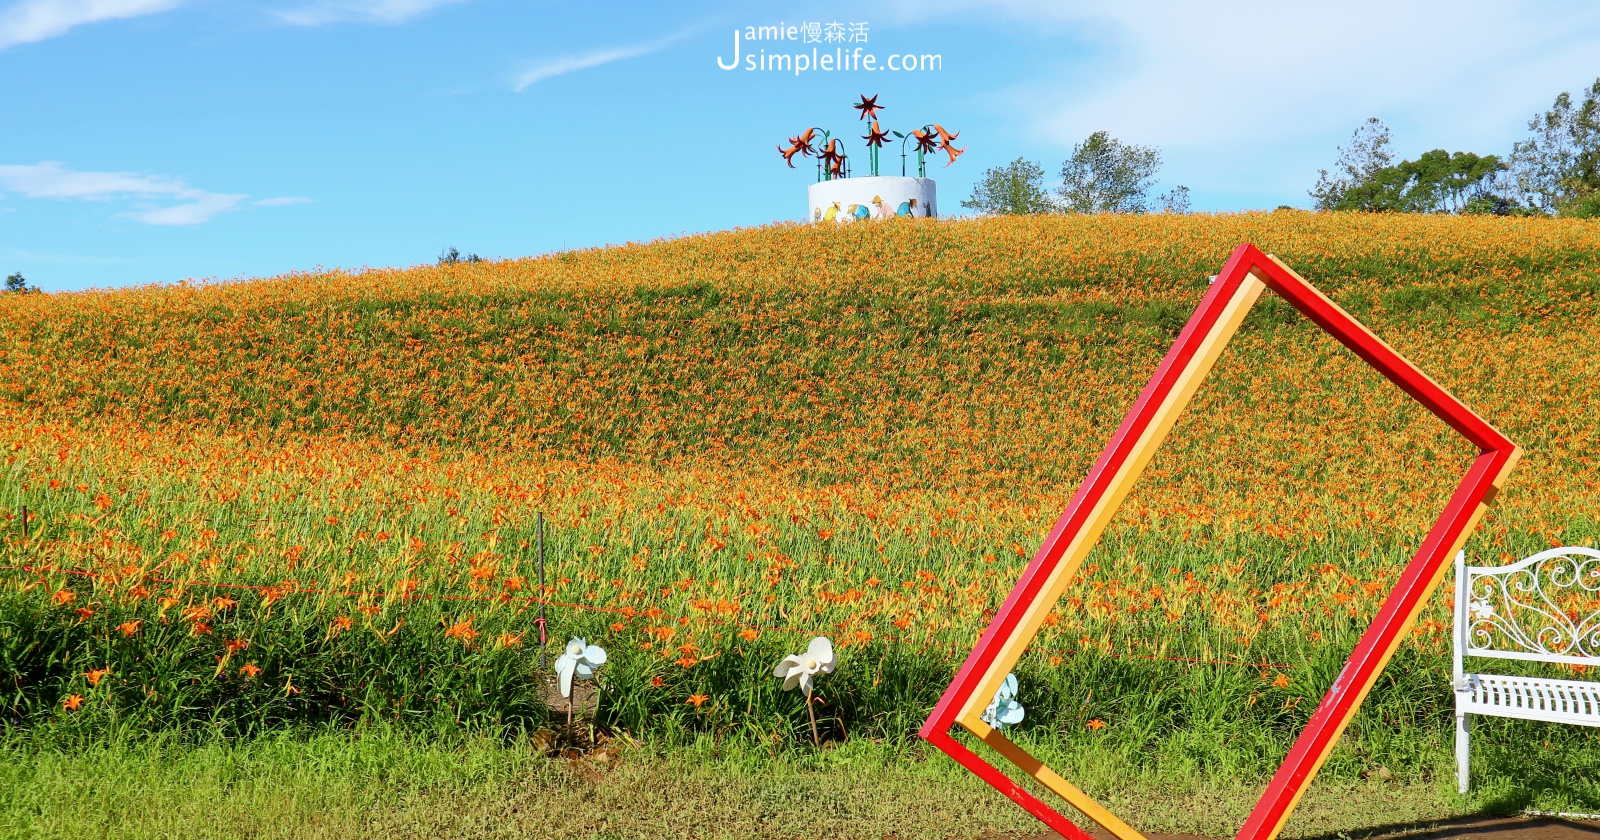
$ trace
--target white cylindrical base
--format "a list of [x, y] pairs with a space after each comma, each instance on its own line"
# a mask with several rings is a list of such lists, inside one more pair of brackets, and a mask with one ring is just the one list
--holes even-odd
[[846, 223], [870, 219], [875, 220], [898, 217], [937, 217], [936, 183], [931, 179], [896, 176], [864, 176], [838, 179], [814, 183], [808, 188], [809, 210], [807, 218], [813, 222]]

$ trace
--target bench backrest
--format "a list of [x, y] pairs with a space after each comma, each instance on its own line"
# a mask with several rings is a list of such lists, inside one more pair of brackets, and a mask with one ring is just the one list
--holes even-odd
[[1541, 662], [1600, 665], [1600, 551], [1583, 547], [1563, 547], [1541, 552], [1507, 566], [1491, 567], [1466, 565], [1464, 551], [1456, 557], [1455, 639], [1455, 676], [1462, 677], [1464, 656], [1489, 657]]

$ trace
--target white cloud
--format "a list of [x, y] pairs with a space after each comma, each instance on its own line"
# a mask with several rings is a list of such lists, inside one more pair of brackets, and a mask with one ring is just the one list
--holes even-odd
[[204, 223], [219, 214], [237, 208], [247, 196], [240, 194], [221, 194], [207, 193], [191, 202], [162, 207], [149, 207], [122, 214], [128, 218], [151, 225], [188, 226]]
[[107, 20], [137, 17], [167, 11], [177, 7], [183, 0], [20, 0], [0, 9], [0, 49], [22, 44], [40, 41], [60, 35], [77, 26]]
[[262, 199], [251, 203], [256, 206], [267, 207], [286, 206], [313, 202], [312, 198], [293, 196], [287, 196]]
[[[1105, 129], [1127, 141], [1159, 145], [1167, 154], [1167, 171], [1188, 183], [1235, 189], [1239, 184], [1302, 192], [1364, 117], [1378, 116], [1393, 128], [1397, 152], [1406, 157], [1438, 146], [1488, 153], [1507, 151], [1536, 109], [1547, 107], [1558, 91], [1588, 84], [1596, 74], [1593, 56], [1600, 53], [1600, 6], [1534, 0], [1462, 0], [1449, 6], [1403, 0], [1351, 0], [1345, 3], [1289, 4], [1267, 0], [1218, 0], [1208, 3], [1165, 3], [1147, 0], [1110, 4], [1040, 0], [989, 0], [980, 15], [954, 0], [902, 0], [890, 15], [904, 22], [964, 18], [1033, 33], [1042, 51], [1009, 60], [1026, 78], [991, 94], [996, 104], [1019, 116], [1017, 127], [1038, 143], [1066, 149], [1095, 130]], [[1047, 51], [1051, 39], [1071, 44], [1056, 55]]]
[[276, 13], [283, 23], [302, 26], [315, 26], [345, 22], [359, 22], [383, 24], [397, 24], [441, 6], [457, 3], [465, 0], [319, 0]]
[[[146, 224], [184, 226], [204, 223], [221, 213], [236, 209], [246, 201], [248, 195], [215, 193], [193, 187], [178, 178], [121, 172], [85, 172], [66, 169], [60, 162], [48, 161], [32, 165], [0, 165], [0, 189], [32, 199], [51, 199], [100, 201], [131, 200], [135, 202], [134, 209], [121, 215]], [[260, 202], [268, 206], [298, 202], [293, 200], [269, 199]], [[162, 200], [178, 203], [158, 204]]]

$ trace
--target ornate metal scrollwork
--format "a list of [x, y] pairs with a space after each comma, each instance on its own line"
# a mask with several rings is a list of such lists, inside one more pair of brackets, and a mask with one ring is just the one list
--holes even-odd
[[1497, 651], [1512, 651], [1551, 656], [1600, 658], [1600, 551], [1579, 547], [1565, 547], [1542, 552], [1511, 565], [1492, 569], [1473, 567], [1468, 570], [1467, 651], [1469, 655]]

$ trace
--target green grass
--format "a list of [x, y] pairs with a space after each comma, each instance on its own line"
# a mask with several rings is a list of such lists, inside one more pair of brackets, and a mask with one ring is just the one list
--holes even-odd
[[[13, 739], [0, 748], [0, 838], [163, 837], [304, 838], [689, 838], [978, 838], [988, 832], [1032, 837], [1039, 826], [1021, 810], [931, 749], [859, 740], [824, 752], [772, 754], [757, 744], [704, 738], [677, 744], [629, 743], [611, 748], [609, 760], [547, 758], [527, 740], [468, 736], [422, 738], [390, 730], [355, 733], [281, 734], [245, 740], [158, 738], [74, 744]], [[1467, 815], [1516, 813], [1522, 809], [1593, 810], [1600, 802], [1594, 766], [1566, 767], [1563, 754], [1538, 748], [1553, 727], [1512, 723], [1522, 747], [1483, 749], [1477, 786], [1467, 798], [1455, 795], [1448, 744], [1426, 743], [1417, 771], [1392, 778], [1330, 778], [1313, 785], [1285, 836], [1304, 837]], [[1249, 773], [1203, 772], [1178, 749], [1152, 768], [1130, 773], [1121, 752], [1084, 740], [1046, 753], [1073, 780], [1142, 830], [1232, 835], [1265, 783]], [[1228, 745], [1195, 743], [1198, 751], [1226, 750]]]

